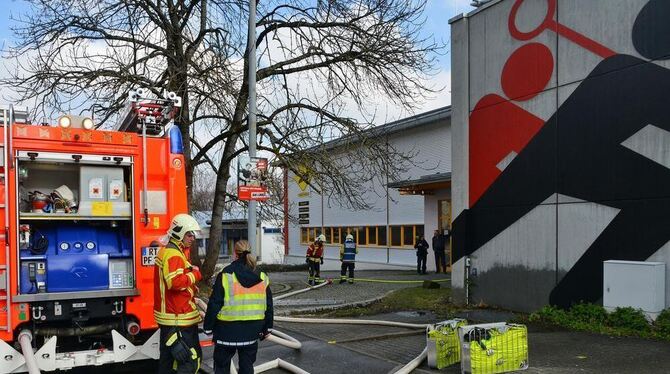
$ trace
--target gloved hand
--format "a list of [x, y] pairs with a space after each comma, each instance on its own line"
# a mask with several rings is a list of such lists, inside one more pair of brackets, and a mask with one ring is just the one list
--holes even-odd
[[177, 331], [166, 341], [166, 346], [170, 347], [171, 354], [177, 362], [181, 363], [185, 363], [192, 360], [193, 353], [191, 349], [184, 341], [179, 331]]
[[306, 258], [306, 262], [308, 265], [310, 261], [309, 258]]
[[323, 258], [320, 258], [320, 264], [324, 265], [322, 264], [324, 264]]
[[268, 336], [270, 334], [268, 330], [265, 330], [259, 333], [259, 340], [261, 341], [265, 340]]

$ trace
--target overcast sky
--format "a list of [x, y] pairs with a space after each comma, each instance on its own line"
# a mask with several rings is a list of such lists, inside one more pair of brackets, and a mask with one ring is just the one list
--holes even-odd
[[[437, 56], [439, 63], [439, 72], [434, 78], [436, 87], [444, 87], [444, 90], [428, 101], [425, 104], [419, 111], [424, 111], [437, 108], [451, 103], [450, 92], [450, 59], [449, 48], [450, 28], [447, 21], [454, 16], [472, 9], [469, 5], [472, 0], [428, 0], [426, 12], [426, 22], [424, 31], [426, 36], [432, 34], [437, 40], [447, 44], [447, 49], [445, 54], [441, 56]], [[1, 0], [4, 8], [0, 20], [0, 38], [3, 48], [12, 42], [12, 34], [10, 28], [11, 24], [10, 17], [12, 15], [16, 16], [22, 12], [26, 12], [28, 8], [26, 4], [23, 0]], [[400, 111], [390, 110], [386, 117], [387, 121], [412, 114]], [[385, 108], [379, 108], [383, 111]]]

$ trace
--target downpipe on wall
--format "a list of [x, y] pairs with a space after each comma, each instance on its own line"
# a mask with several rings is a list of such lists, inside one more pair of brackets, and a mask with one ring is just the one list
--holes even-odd
[[467, 255], [464, 259], [465, 263], [465, 268], [464, 275], [465, 279], [464, 283], [465, 289], [465, 302], [466, 306], [469, 306], [470, 294], [469, 295], [470, 282], [471, 260], [472, 259], [468, 256]]

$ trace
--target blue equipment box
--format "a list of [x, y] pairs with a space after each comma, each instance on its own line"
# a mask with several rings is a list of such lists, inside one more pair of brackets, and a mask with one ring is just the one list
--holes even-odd
[[[46, 227], [38, 229], [33, 232], [31, 243], [34, 245], [38, 239], [46, 239], [48, 243], [44, 252], [32, 253], [30, 249], [20, 250], [21, 269], [20, 280], [20, 293], [25, 294], [44, 292], [68, 292], [106, 290], [110, 289], [111, 278], [115, 280], [111, 288], [128, 288], [134, 285], [132, 266], [132, 241], [119, 230], [66, 224], [59, 227]], [[35, 282], [30, 281], [31, 271], [35, 277]]]
[[48, 260], [47, 269], [47, 282], [46, 284], [47, 292], [63, 292], [82, 291], [105, 290], [109, 289], [109, 256], [106, 254], [72, 254], [67, 256], [50, 256]]

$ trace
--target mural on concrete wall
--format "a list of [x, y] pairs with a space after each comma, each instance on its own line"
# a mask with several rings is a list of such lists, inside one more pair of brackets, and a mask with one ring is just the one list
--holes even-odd
[[[515, 0], [509, 12], [507, 30], [514, 40], [524, 42], [507, 57], [499, 81], [504, 96], [494, 93], [485, 95], [476, 101], [469, 118], [469, 208], [454, 221], [455, 229], [466, 235], [466, 240], [458, 242], [454, 252], [454, 260], [474, 253], [539, 206], [549, 203], [558, 214], [560, 204], [567, 202], [592, 202], [613, 210], [611, 219], [594, 238], [586, 250], [561, 273], [558, 268], [548, 300], [553, 305], [566, 306], [579, 301], [595, 302], [602, 297], [603, 261], [611, 259], [645, 261], [670, 240], [670, 101], [670, 70], [649, 60], [662, 61], [670, 58], [670, 0], [649, 0], [637, 14], [632, 30], [626, 30], [639, 57], [616, 51], [601, 43], [556, 21], [557, 0], [547, 0], [545, 19], [535, 29], [520, 31], [517, 27], [517, 14], [524, 1]], [[557, 103], [557, 110], [546, 121], [520, 106], [542, 92], [548, 85], [556, 67], [551, 47], [533, 40], [542, 32], [550, 32], [601, 59], [568, 96]], [[556, 264], [559, 255], [556, 243]]]

